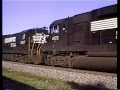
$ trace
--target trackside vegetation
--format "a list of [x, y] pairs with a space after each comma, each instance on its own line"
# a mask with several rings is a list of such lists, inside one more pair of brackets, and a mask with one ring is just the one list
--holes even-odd
[[38, 76], [34, 76], [28, 73], [26, 73], [15, 71], [11, 69], [9, 69], [3, 68], [2, 71], [2, 75], [11, 79], [25, 84], [29, 86], [31, 86], [37, 89], [48, 89], [61, 90], [70, 89], [70, 85], [67, 84], [67, 82], [61, 80], [50, 78], [42, 77]]

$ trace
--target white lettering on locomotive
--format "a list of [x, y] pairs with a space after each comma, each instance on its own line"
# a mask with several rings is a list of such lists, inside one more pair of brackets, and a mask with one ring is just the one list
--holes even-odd
[[16, 47], [17, 46], [16, 43], [11, 43], [11, 47]]
[[33, 42], [36, 43], [43, 43], [41, 44], [46, 43], [47, 43], [46, 38], [50, 35], [41, 34], [43, 33], [35, 33], [37, 34], [33, 36]]
[[16, 37], [8, 37], [10, 38], [5, 38], [4, 44], [5, 43], [17, 42], [16, 41]]
[[117, 39], [117, 35], [118, 35], [116, 30], [116, 34], [115, 38]]
[[20, 41], [20, 45], [21, 43], [22, 45], [25, 44], [25, 41]]
[[91, 22], [91, 31], [96, 31], [101, 30], [112, 29], [117, 28], [117, 18], [109, 18], [111, 19], [107, 19], [95, 21]]

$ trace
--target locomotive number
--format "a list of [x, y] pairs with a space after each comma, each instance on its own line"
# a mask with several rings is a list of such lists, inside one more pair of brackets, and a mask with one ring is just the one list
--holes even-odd
[[53, 35], [52, 40], [59, 40], [59, 36], [54, 36]]

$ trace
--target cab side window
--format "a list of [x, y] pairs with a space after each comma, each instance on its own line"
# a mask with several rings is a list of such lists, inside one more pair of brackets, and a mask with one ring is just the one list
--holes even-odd
[[59, 26], [57, 24], [55, 27], [54, 25], [51, 29], [51, 33], [59, 33]]

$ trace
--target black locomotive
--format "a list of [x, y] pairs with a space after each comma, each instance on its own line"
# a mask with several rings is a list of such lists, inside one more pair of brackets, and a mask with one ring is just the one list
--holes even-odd
[[84, 69], [102, 71], [112, 72], [116, 72], [117, 62], [117, 5], [112, 5], [110, 6], [104, 7], [99, 9], [93, 10], [89, 12], [81, 14], [75, 15], [75, 16], [62, 19], [54, 21], [50, 26], [50, 30], [49, 34], [47, 30], [45, 27], [38, 29], [32, 29], [15, 34], [9, 35], [4, 35], [3, 38], [3, 59], [6, 60], [10, 60], [22, 62], [27, 63], [42, 64], [56, 66], [66, 67]]

